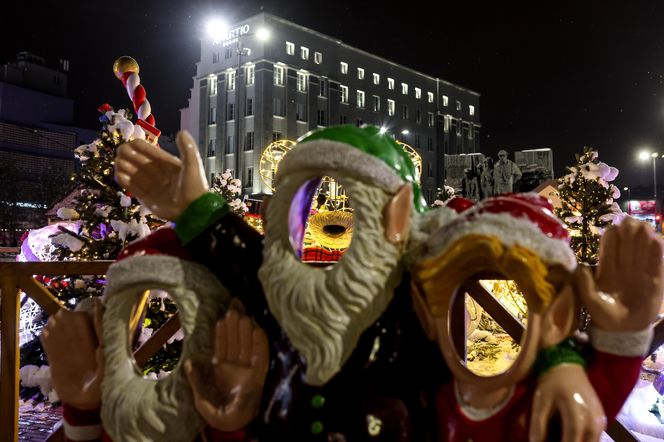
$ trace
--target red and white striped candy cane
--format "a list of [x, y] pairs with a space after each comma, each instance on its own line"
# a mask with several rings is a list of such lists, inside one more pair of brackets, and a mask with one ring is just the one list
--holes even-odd
[[123, 83], [129, 96], [132, 101], [134, 109], [139, 119], [143, 120], [154, 127], [155, 124], [155, 119], [151, 112], [151, 106], [146, 97], [145, 88], [140, 83], [140, 78], [138, 72], [125, 72], [122, 77]]
[[117, 78], [121, 80], [132, 102], [134, 110], [138, 118], [137, 125], [141, 126], [147, 133], [149, 139], [155, 143], [161, 132], [155, 126], [155, 119], [152, 114], [150, 102], [147, 100], [145, 88], [140, 84], [139, 69], [138, 63], [132, 57], [124, 56], [117, 59], [112, 67]]

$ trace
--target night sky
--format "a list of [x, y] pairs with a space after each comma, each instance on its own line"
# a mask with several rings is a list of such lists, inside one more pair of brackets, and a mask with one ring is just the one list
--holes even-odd
[[[160, 130], [173, 134], [179, 129], [179, 109], [186, 105], [200, 51], [199, 38], [204, 35], [204, 22], [215, 14], [233, 23], [263, 10], [337, 38], [354, 46], [481, 93], [482, 152], [494, 156], [498, 148], [513, 149], [552, 147], [558, 176], [573, 159], [585, 144], [599, 149], [600, 159], [619, 168], [618, 186], [652, 186], [652, 163], [641, 164], [635, 154], [645, 144], [664, 154], [664, 2], [659, 1], [479, 2], [464, 1], [444, 2], [410, 1], [396, 8], [385, 2], [245, 1], [49, 1], [20, 2], [11, 6], [14, 26], [1, 26], [0, 62], [11, 61], [21, 49], [41, 55], [54, 65], [60, 57], [71, 60], [70, 94], [76, 101], [76, 120], [80, 126], [98, 129], [96, 106], [106, 101], [117, 108], [129, 106], [128, 98], [111, 69], [115, 57], [128, 54], [139, 60], [142, 78]], [[664, 184], [664, 160], [659, 160], [659, 182]]]

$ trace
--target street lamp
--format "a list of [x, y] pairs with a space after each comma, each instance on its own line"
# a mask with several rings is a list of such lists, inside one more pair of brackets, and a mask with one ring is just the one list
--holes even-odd
[[653, 193], [656, 207], [658, 206], [657, 201], [657, 189], [656, 166], [656, 161], [659, 156], [658, 152], [650, 152], [646, 150], [639, 152], [639, 160], [646, 161], [650, 157], [652, 158], [653, 170]]
[[239, 28], [231, 30], [226, 22], [216, 18], [209, 20], [206, 24], [206, 30], [208, 35], [215, 45], [224, 41], [224, 45], [232, 44], [234, 38], [236, 46], [237, 64], [237, 68], [235, 76], [235, 102], [234, 117], [235, 121], [234, 130], [235, 135], [234, 152], [234, 173], [236, 178], [241, 177], [240, 158], [241, 154], [240, 143], [240, 123], [243, 116], [242, 103], [242, 56], [246, 56], [250, 55], [250, 49], [242, 47], [242, 39], [245, 37], [255, 36], [261, 42], [269, 40], [269, 31], [265, 28], [260, 28], [253, 32], [249, 32], [249, 25], [244, 25]]
[[631, 207], [630, 209], [631, 203], [630, 205], [631, 197], [630, 188], [626, 186], [622, 189], [627, 192], [627, 199], [628, 197], [627, 204], [627, 210], [629, 215], [631, 215]]
[[208, 21], [206, 25], [206, 31], [208, 35], [211, 39], [214, 44], [220, 43], [224, 39], [228, 32], [228, 25], [224, 21], [215, 18]]
[[235, 142], [234, 163], [235, 177], [240, 179], [243, 176], [240, 163], [241, 150], [240, 147], [240, 122], [243, 117], [241, 106], [242, 100], [241, 91], [243, 90], [242, 85], [241, 73], [242, 59], [243, 55], [250, 56], [250, 49], [242, 47], [242, 38], [245, 37], [255, 36], [259, 41], [263, 42], [269, 40], [269, 31], [264, 28], [260, 28], [255, 32], [249, 32], [244, 34], [239, 33], [236, 38], [237, 68], [235, 87], [236, 96], [235, 135]]

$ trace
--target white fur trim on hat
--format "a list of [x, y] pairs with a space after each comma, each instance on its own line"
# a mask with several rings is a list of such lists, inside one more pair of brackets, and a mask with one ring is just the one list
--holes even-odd
[[448, 230], [443, 234], [434, 234], [425, 253], [425, 257], [429, 258], [448, 248], [455, 242], [465, 236], [474, 234], [490, 236], [498, 238], [507, 246], [519, 245], [535, 252], [547, 265], [559, 264], [571, 271], [576, 268], [577, 262], [575, 255], [567, 243], [563, 240], [551, 238], [542, 233], [538, 226], [527, 218], [517, 218], [508, 214], [483, 213], [470, 220], [454, 220], [451, 225], [443, 226], [440, 230]]
[[405, 184], [400, 176], [387, 164], [379, 158], [364, 152], [345, 143], [331, 140], [313, 140], [298, 145], [286, 154], [280, 163], [277, 175], [277, 183], [280, 176], [288, 175], [305, 170], [322, 175], [334, 175], [341, 172], [345, 175], [373, 185], [393, 194]]
[[152, 282], [162, 285], [172, 286], [181, 285], [187, 287], [197, 287], [214, 277], [206, 268], [199, 264], [168, 255], [136, 255], [121, 260], [109, 266], [105, 295], [109, 296], [139, 283], [143, 284]]

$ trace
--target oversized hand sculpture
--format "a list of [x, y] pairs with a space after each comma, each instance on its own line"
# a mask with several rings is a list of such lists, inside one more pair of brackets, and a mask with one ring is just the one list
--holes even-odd
[[546, 438], [551, 419], [556, 415], [560, 415], [563, 442], [584, 441], [598, 441], [606, 426], [606, 417], [601, 402], [592, 386], [589, 382], [583, 366], [576, 364], [562, 364], [550, 370], [538, 379], [538, 385], [534, 395], [530, 429], [530, 442], [543, 442]]
[[49, 361], [53, 385], [61, 401], [75, 408], [83, 410], [91, 410], [99, 408], [101, 401], [100, 385], [103, 374], [102, 350], [99, 344], [101, 333], [101, 320], [102, 310], [101, 303], [98, 299], [95, 305], [94, 318], [86, 311], [71, 311], [63, 309], [50, 317], [41, 334], [41, 341]]
[[657, 238], [647, 224], [628, 218], [618, 226], [609, 227], [602, 238], [596, 284], [588, 270], [583, 271], [584, 278], [580, 279], [578, 292], [592, 319], [593, 324], [603, 330], [626, 332], [643, 330], [653, 323], [662, 304], [663, 284], [663, 249], [661, 240]]
[[223, 431], [230, 432], [239, 430], [247, 426], [256, 416], [260, 403], [269, 361], [269, 354], [267, 337], [261, 328], [252, 323], [251, 319], [244, 314], [244, 309], [239, 301], [234, 301], [224, 318], [217, 322], [214, 343], [214, 355], [211, 362], [213, 373], [211, 382], [207, 382], [189, 359], [186, 363], [185, 371], [193, 392], [196, 408], [210, 426]]
[[175, 157], [151, 144], [139, 139], [134, 140], [119, 146], [116, 157], [115, 176], [118, 183], [128, 190], [152, 211], [158, 217], [173, 221], [195, 200], [206, 192], [208, 188], [197, 145], [191, 135], [186, 131], [180, 131], [175, 139], [180, 153], [180, 159]]

